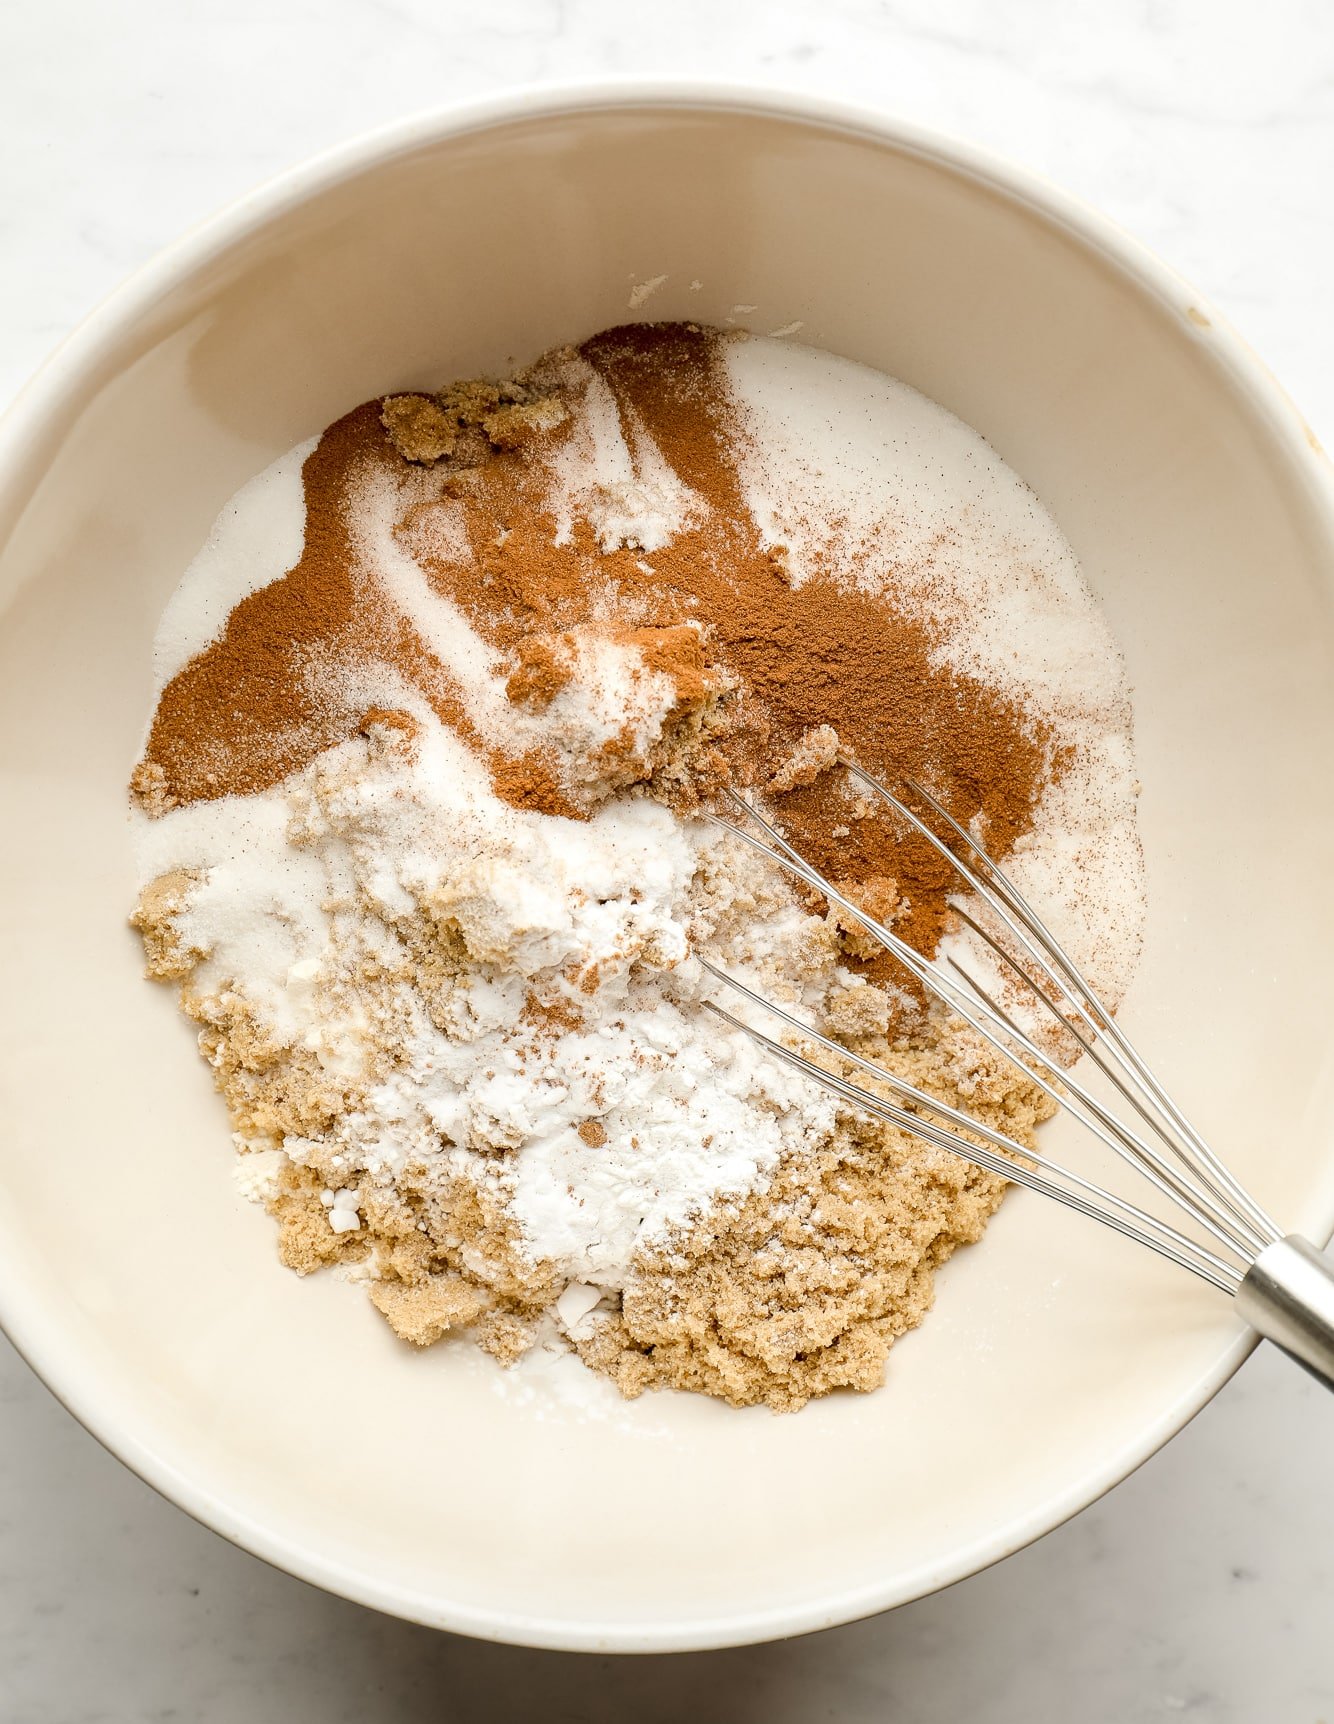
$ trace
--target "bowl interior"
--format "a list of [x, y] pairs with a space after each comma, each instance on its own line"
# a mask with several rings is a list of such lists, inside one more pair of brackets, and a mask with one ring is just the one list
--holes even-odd
[[[551, 105], [421, 130], [235, 211], [100, 315], [14, 411], [0, 466], [0, 763], [8, 837], [0, 857], [5, 1137], [0, 1152], [0, 1318], [55, 1389], [117, 1452], [218, 1529], [318, 1582], [423, 1620], [502, 1638], [582, 1647], [696, 1647], [828, 1624], [922, 1593], [1048, 1529], [1152, 1449], [1240, 1356], [1242, 1331], [1225, 1300], [1098, 1230], [1017, 1192], [986, 1238], [941, 1273], [935, 1314], [892, 1352], [885, 1390], [780, 1418], [663, 1394], [631, 1404], [575, 1393], [568, 1373], [512, 1377], [457, 1349], [410, 1355], [354, 1289], [280, 1270], [268, 1220], [233, 1192], [227, 1119], [166, 992], [140, 980], [123, 788], [150, 704], [149, 640], [161, 607], [224, 499], [273, 456], [370, 394], [503, 367], [627, 317], [742, 318], [762, 332], [801, 321], [800, 338], [897, 374], [977, 427], [1052, 507], [1108, 610], [1134, 679], [1151, 902], [1147, 949], [1124, 1019], [1199, 1123], [1283, 1223], [1325, 1233], [1334, 1211], [1329, 1109], [1334, 906], [1303, 888], [1334, 864], [1329, 508], [1322, 469], [1290, 412], [1182, 289], [1131, 269], [1100, 230], [938, 150], [813, 115], [686, 103]], [[632, 289], [665, 278], [632, 313]]]

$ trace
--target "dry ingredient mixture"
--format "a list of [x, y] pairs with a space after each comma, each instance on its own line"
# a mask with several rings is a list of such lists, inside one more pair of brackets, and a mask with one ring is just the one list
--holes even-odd
[[835, 1388], [878, 1385], [889, 1346], [929, 1308], [935, 1266], [980, 1235], [1005, 1190], [1001, 1180], [858, 1115], [701, 1008], [720, 991], [695, 959], [701, 952], [841, 1041], [1027, 1143], [1049, 1107], [1035, 1087], [913, 987], [883, 950], [702, 815], [725, 784], [747, 787], [799, 848], [850, 896], [930, 955], [949, 940], [949, 874], [931, 850], [856, 790], [837, 757], [926, 783], [1007, 863], [1110, 997], [1123, 991], [1137, 952], [1142, 892], [1126, 693], [1120, 659], [1052, 518], [974, 432], [900, 383], [815, 350], [670, 323], [623, 327], [547, 355], [516, 377], [367, 402], [276, 463], [233, 498], [167, 609], [156, 642], [158, 701], [132, 786], [148, 974], [175, 983], [233, 1118], [241, 1184], [275, 1216], [283, 1261], [301, 1273], [341, 1264], [403, 1338], [423, 1346], [462, 1333], [507, 1364], [537, 1345], [567, 1345], [629, 1395], [665, 1384], [786, 1410]]

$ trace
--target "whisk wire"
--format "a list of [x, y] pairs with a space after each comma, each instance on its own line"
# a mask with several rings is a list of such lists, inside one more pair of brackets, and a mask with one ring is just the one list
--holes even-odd
[[[1242, 1279], [1239, 1272], [1171, 1228], [1101, 1188], [1065, 1170], [1058, 1170], [1075, 1186], [1096, 1196], [1096, 1202], [1064, 1187], [1037, 1170], [958, 1138], [955, 1134], [822, 1069], [792, 1049], [709, 1001], [708, 1009], [837, 1096], [924, 1141], [970, 1161], [980, 1167], [1036, 1191], [1140, 1243], [1227, 1293], [1235, 1293]], [[1011, 1151], [1034, 1159], [1031, 1153], [1011, 1144]], [[969, 1122], [968, 1130], [978, 1131], [977, 1122]]]
[[[1165, 1160], [1126, 1127], [1103, 1103], [1081, 1086], [1079, 1092], [1086, 1106], [1117, 1141], [1122, 1159], [1148, 1175], [1157, 1187], [1188, 1207], [1220, 1242], [1226, 1242], [1245, 1257], [1252, 1256], [1262, 1243], [1243, 1221], [1213, 1207], [1208, 1180]], [[1007, 1025], [1017, 1045], [1033, 1046], [1017, 1023], [971, 973], [951, 956], [947, 961], [999, 1021]], [[1116, 1087], [1125, 1092], [1119, 1080], [1081, 1035], [1075, 1037]], [[1057, 1013], [1064, 1028], [1072, 1027]], [[1168, 1138], [1168, 1149], [1175, 1149]], [[1024, 1069], [1032, 1076], [1031, 1066]]]
[[[1005, 947], [962, 907], [953, 906], [960, 919], [1009, 971], [1042, 1005], [1062, 1030], [1070, 1034], [1093, 1064], [1178, 1160], [1191, 1167], [1198, 1179], [1232, 1219], [1228, 1231], [1253, 1254], [1275, 1235], [1264, 1233], [1210, 1178], [1207, 1168], [1198, 1168], [1166, 1129], [1146, 1101], [1112, 1060], [1106, 1059], [1097, 1043], [1069, 1020], [1049, 994], [1025, 970]], [[948, 961], [981, 994], [981, 987], [951, 955]], [[1005, 1016], [992, 998], [984, 994], [998, 1015]]]
[[[1031, 1149], [832, 1040], [708, 960], [700, 958], [701, 965], [731, 989], [789, 1025], [807, 1039], [881, 1081], [918, 1108], [925, 1108], [961, 1131], [975, 1134], [1002, 1154], [978, 1163], [976, 1146], [961, 1142], [948, 1132], [932, 1142], [1007, 1178], [1018, 1178], [1012, 1156], [1050, 1177], [1026, 1182], [1063, 1201], [1066, 1194], [1055, 1180], [1064, 1180], [1125, 1216], [1134, 1226], [1120, 1229], [1155, 1249], [1159, 1238], [1172, 1244], [1174, 1260], [1203, 1274], [1195, 1258], [1214, 1271], [1204, 1277], [1227, 1289], [1234, 1289], [1242, 1277], [1236, 1268], [1161, 1219]], [[712, 1002], [706, 1002], [710, 1010], [777, 1052], [823, 1086], [858, 1105], [880, 1111], [893, 1105], [818, 1065]], [[896, 1109], [894, 1121], [919, 1137], [920, 1116]]]
[[1000, 918], [1010, 927], [1015, 918], [1060, 967], [1068, 981], [1061, 992], [1082, 994], [1097, 1015], [1096, 1028], [1163, 1112], [1193, 1153], [1188, 1155], [1168, 1138], [1159, 1120], [1153, 1120], [1154, 1129], [1182, 1160], [1197, 1163], [1196, 1172], [1209, 1172], [1211, 1189], [1221, 1186], [1228, 1195], [1219, 1199], [1248, 1218], [1261, 1243], [1272, 1243], [1282, 1237], [1282, 1231], [1217, 1156], [1173, 1100], [1055, 936], [1037, 916], [1003, 870], [941, 803], [917, 781], [906, 780], [907, 788], [928, 806], [974, 855], [993, 883], [996, 892], [988, 893], [978, 872], [942, 842], [905, 804], [856, 762], [844, 761], [848, 771], [925, 836], [967, 884], [992, 904], [997, 893], [1005, 899], [1012, 916]]
[[[1120, 1122], [1113, 1119], [1070, 1073], [1056, 1073], [1047, 1055], [1010, 1020], [993, 1017], [992, 1008], [961, 988], [899, 936], [874, 919], [834, 887], [796, 852], [752, 805], [734, 791], [728, 791], [732, 802], [773, 841], [767, 844], [732, 821], [714, 817], [715, 822], [799, 878], [847, 912], [1006, 1060], [1018, 1065], [1047, 1097], [1074, 1117], [1106, 1147], [1131, 1164], [1173, 1202], [1186, 1202], [1199, 1222], [1222, 1245], [1242, 1251], [1240, 1243], [1207, 1197], [1186, 1184], [1189, 1197], [1183, 1194], [1183, 1175]], [[1015, 1043], [1029, 1059], [1020, 1059], [1009, 1042]]]
[[[958, 850], [913, 809], [851, 760], [842, 765], [944, 857], [970, 898], [954, 907], [972, 933], [1077, 1046], [1164, 1149], [1165, 1158], [1029, 1035], [1012, 1009], [995, 999], [951, 950], [934, 964], [838, 890], [739, 792], [728, 793], [743, 820], [707, 817], [834, 904], [885, 948], [909, 973], [1057, 1104], [1148, 1180], [1218, 1246], [1218, 1251], [1115, 1193], [1040, 1154], [831, 1039], [712, 962], [699, 958], [712, 977], [787, 1026], [788, 1040], [780, 1040], [710, 1000], [707, 1008], [833, 1095], [923, 1141], [1048, 1197], [1128, 1237], [1234, 1297], [1238, 1314], [1334, 1390], [1334, 1261], [1298, 1234], [1284, 1234], [1219, 1159], [1166, 1092], [1072, 959], [980, 843], [925, 788], [906, 780], [904, 788], [952, 834]], [[798, 1037], [834, 1056], [840, 1069], [826, 1069], [792, 1043]], [[863, 1072], [876, 1083], [873, 1091], [848, 1073]]]

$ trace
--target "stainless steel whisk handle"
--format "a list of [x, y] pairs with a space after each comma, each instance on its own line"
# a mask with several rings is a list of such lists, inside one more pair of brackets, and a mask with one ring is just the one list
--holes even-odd
[[1334, 1260], [1298, 1235], [1288, 1235], [1262, 1250], [1240, 1284], [1235, 1297], [1239, 1313], [1254, 1329], [1281, 1348], [1328, 1387], [1334, 1390]]
[[[1073, 960], [974, 835], [929, 791], [909, 780], [904, 788], [951, 836], [950, 840], [853, 760], [840, 756], [848, 773], [883, 802], [950, 866], [984, 921], [956, 903], [961, 921], [1071, 1038], [1144, 1124], [1131, 1127], [1025, 1029], [951, 953], [945, 966], [933, 961], [837, 890], [739, 790], [727, 791], [737, 818], [709, 817], [847, 913], [919, 982], [1101, 1143], [1142, 1174], [1211, 1236], [1207, 1243], [912, 1084], [906, 1077], [849, 1049], [706, 959], [699, 960], [713, 977], [841, 1061], [845, 1076], [814, 1062], [791, 1045], [707, 1000], [706, 1007], [830, 1092], [910, 1135], [1032, 1189], [1127, 1236], [1235, 1298], [1242, 1318], [1334, 1390], [1334, 1260], [1297, 1235], [1284, 1236], [1269, 1214], [1246, 1192], [1169, 1096]], [[875, 1092], [845, 1074], [850, 1068], [878, 1081]], [[996, 938], [983, 924], [989, 915], [1002, 937]]]

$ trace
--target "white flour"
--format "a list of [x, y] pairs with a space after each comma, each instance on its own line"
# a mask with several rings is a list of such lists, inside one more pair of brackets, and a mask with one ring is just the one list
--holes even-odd
[[[784, 1152], [828, 1130], [834, 1109], [824, 1093], [700, 1009], [709, 989], [689, 950], [699, 940], [763, 991], [815, 1012], [838, 976], [827, 949], [813, 955], [810, 920], [736, 844], [645, 799], [612, 798], [583, 823], [514, 809], [496, 797], [485, 767], [388, 668], [368, 666], [358, 700], [411, 713], [419, 728], [414, 749], [380, 733], [338, 746], [274, 789], [134, 818], [142, 884], [178, 868], [198, 877], [176, 922], [180, 942], [202, 958], [189, 984], [197, 996], [239, 988], [278, 1047], [301, 1048], [346, 1087], [348, 1106], [320, 1145], [290, 1136], [287, 1156], [390, 1182], [410, 1161], [440, 1158], [504, 1199], [533, 1258], [556, 1260], [571, 1283], [562, 1320], [576, 1326], [602, 1288], [620, 1287], [636, 1247], [727, 1194], [751, 1190]], [[934, 404], [872, 371], [784, 342], [751, 340], [728, 347], [729, 379], [752, 445], [741, 466], [748, 505], [799, 581], [813, 551], [855, 550], [860, 580], [918, 567], [921, 603], [941, 620], [941, 657], [1058, 722], [1075, 755], [1008, 866], [1113, 999], [1123, 991], [1137, 950], [1143, 891], [1121, 663], [1054, 520], [977, 435]], [[411, 470], [398, 483], [367, 483], [357, 500], [357, 553], [390, 612], [406, 615], [451, 675], [477, 730], [512, 747], [553, 746], [574, 774], [630, 722], [639, 749], [657, 742], [675, 690], [631, 648], [591, 637], [579, 645], [575, 675], [542, 715], [508, 701], [502, 658], [433, 586], [392, 529], [427, 483]], [[658, 550], [704, 507], [595, 377], [552, 477], [557, 543], [577, 516], [591, 522], [602, 546]], [[156, 643], [159, 686], [220, 631], [233, 604], [297, 560], [304, 522], [299, 474], [308, 443], [273, 464], [229, 503], [165, 613]], [[568, 1006], [570, 1022], [540, 1037], [524, 1017], [534, 1000]], [[430, 528], [441, 545], [464, 528], [437, 499]], [[356, 1208], [329, 1193], [330, 1227], [356, 1231]]]
[[[637, 1242], [686, 1217], [718, 1193], [744, 1191], [785, 1150], [828, 1125], [833, 1109], [823, 1093], [700, 1010], [704, 976], [688, 954], [688, 924], [699, 908], [695, 884], [702, 865], [730, 841], [703, 822], [684, 824], [651, 800], [611, 801], [584, 823], [517, 810], [497, 800], [485, 770], [419, 700], [412, 702], [422, 730], [414, 753], [373, 741], [344, 744], [273, 792], [189, 806], [134, 823], [145, 882], [172, 866], [206, 870], [177, 924], [182, 943], [206, 953], [191, 982], [203, 994], [237, 979], [275, 1038], [316, 1051], [322, 1067], [350, 1082], [359, 1099], [334, 1130], [341, 1167], [391, 1179], [410, 1161], [440, 1154], [507, 1197], [534, 1257], [557, 1259], [572, 1278], [618, 1287]], [[727, 959], [770, 986], [786, 934], [781, 907]], [[584, 1022], [539, 1045], [519, 1021], [532, 989], [578, 1007]], [[449, 927], [463, 946], [456, 973], [426, 985], [408, 952]], [[394, 1009], [393, 1049], [376, 1029], [376, 1016]], [[314, 1146], [291, 1137], [284, 1149], [302, 1163]], [[590, 1144], [576, 1128], [600, 1123], [606, 1141]], [[737, 883], [753, 894], [758, 876], [740, 863]], [[598, 987], [586, 994], [579, 983], [593, 969]]]

